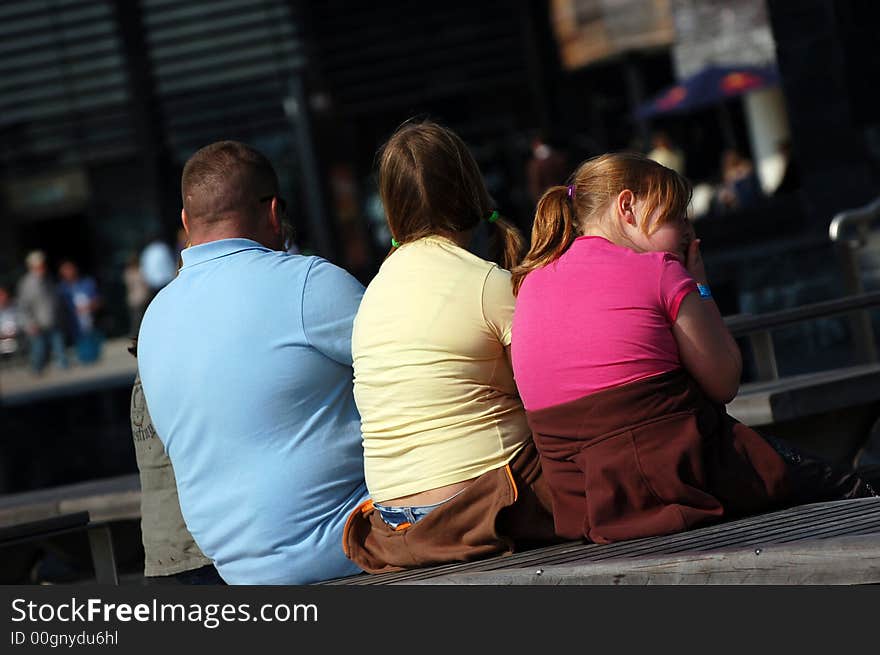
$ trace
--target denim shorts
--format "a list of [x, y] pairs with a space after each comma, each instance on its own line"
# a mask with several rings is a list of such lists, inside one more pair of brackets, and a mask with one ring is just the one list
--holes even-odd
[[429, 505], [413, 506], [388, 506], [377, 503], [373, 505], [385, 523], [391, 528], [396, 530], [400, 526], [412, 525], [422, 519], [435, 509], [450, 501], [464, 491], [463, 489], [441, 502]]

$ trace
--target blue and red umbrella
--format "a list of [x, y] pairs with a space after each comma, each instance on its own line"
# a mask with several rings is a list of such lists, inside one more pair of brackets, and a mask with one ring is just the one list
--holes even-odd
[[646, 103], [637, 108], [634, 113], [637, 118], [644, 119], [660, 115], [684, 113], [717, 104], [727, 99], [760, 89], [779, 84], [779, 76], [776, 67], [744, 66], [710, 66], [665, 90]]

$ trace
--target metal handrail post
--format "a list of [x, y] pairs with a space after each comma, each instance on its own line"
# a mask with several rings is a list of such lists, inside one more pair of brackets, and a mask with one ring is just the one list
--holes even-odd
[[[851, 295], [864, 293], [857, 251], [867, 243], [871, 224], [880, 217], [880, 197], [872, 202], [862, 207], [841, 212], [834, 216], [829, 226], [829, 238], [838, 245], [837, 252], [847, 291]], [[878, 360], [878, 356], [870, 316], [866, 310], [860, 310], [847, 315], [853, 339], [854, 347], [859, 358], [865, 361], [874, 362]], [[845, 238], [844, 233], [849, 226], [856, 227], [856, 239]]]
[[767, 381], [779, 379], [779, 375], [774, 346], [771, 333], [767, 330], [763, 330], [749, 334], [749, 340], [755, 361], [757, 381]]

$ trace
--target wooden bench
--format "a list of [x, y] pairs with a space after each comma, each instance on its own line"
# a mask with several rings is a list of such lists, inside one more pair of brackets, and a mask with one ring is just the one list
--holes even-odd
[[67, 514], [87, 512], [93, 520], [106, 522], [140, 518], [140, 485], [138, 473], [12, 494], [0, 495], [0, 525], [8, 525], [43, 520]]
[[110, 526], [114, 522], [140, 519], [140, 483], [138, 474], [133, 474], [87, 482], [0, 496], [0, 547], [10, 547], [27, 543], [49, 542], [58, 537], [76, 532], [85, 532], [88, 537], [91, 556], [97, 582], [101, 584], [118, 584], [116, 557]]
[[[428, 581], [448, 583], [477, 580], [481, 584], [517, 584], [604, 581], [662, 580], [693, 581], [702, 576], [708, 581], [739, 579], [741, 566], [761, 567], [763, 580], [794, 579], [778, 573], [772, 557], [793, 558], [796, 553], [779, 544], [796, 543], [806, 561], [820, 560], [823, 578], [805, 574], [804, 580], [833, 579], [834, 567], [826, 566], [833, 556], [850, 562], [839, 573], [854, 581], [855, 572], [864, 573], [858, 561], [876, 563], [874, 549], [880, 549], [880, 507], [876, 501], [849, 501], [845, 505], [809, 506], [718, 525], [677, 535], [608, 546], [574, 543], [481, 562], [380, 576], [360, 576], [328, 584], [392, 584]], [[880, 412], [880, 363], [873, 363], [779, 379], [769, 331], [800, 321], [880, 306], [880, 294], [874, 292], [758, 316], [738, 316], [725, 319], [735, 336], [749, 338], [761, 360], [765, 379], [746, 385], [728, 407], [730, 413], [749, 425], [770, 426], [778, 437], [801, 436], [791, 441], [802, 444], [812, 438], [816, 451], [838, 461], [850, 457], [853, 448], [863, 441]], [[100, 529], [111, 521], [140, 518], [140, 488], [137, 474], [0, 497], [0, 523], [9, 545], [19, 538], [40, 539], [76, 530], [88, 530], [93, 556], [105, 563], [112, 555], [112, 542], [101, 545]], [[765, 558], [752, 562], [751, 547], [762, 548]], [[615, 573], [597, 567], [597, 562], [609, 560]], [[101, 579], [110, 580], [109, 567], [102, 564]], [[705, 551], [714, 553], [710, 559], [697, 554]], [[735, 561], [733, 572], [723, 573]], [[788, 528], [802, 530], [789, 534]]]
[[322, 583], [328, 585], [473, 584], [482, 585], [525, 585], [720, 584], [880, 584], [880, 497], [806, 505], [726, 522], [672, 535], [627, 541], [606, 545], [573, 542], [477, 561], [375, 575], [364, 574]]
[[[603, 545], [574, 542], [481, 561], [378, 575], [363, 575], [326, 582], [332, 585], [437, 584], [847, 584], [880, 583], [880, 498], [807, 505], [719, 524], [674, 535]], [[762, 315], [726, 317], [725, 321], [735, 337], [749, 338], [758, 364], [759, 381], [744, 385], [728, 407], [732, 416], [833, 459], [850, 464], [853, 450], [865, 441], [880, 412], [880, 363], [870, 361], [862, 365], [779, 378], [770, 330], [843, 312], [854, 317], [857, 339], [866, 340], [866, 316], [860, 311], [880, 305], [880, 293], [867, 293]], [[876, 466], [869, 472], [880, 473]]]

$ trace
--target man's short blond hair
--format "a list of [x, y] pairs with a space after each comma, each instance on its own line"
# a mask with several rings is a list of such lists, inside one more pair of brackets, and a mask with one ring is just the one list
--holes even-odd
[[219, 141], [204, 147], [191, 156], [184, 167], [181, 183], [182, 201], [189, 220], [197, 222], [213, 222], [234, 218], [249, 218], [255, 211], [260, 199], [278, 193], [278, 178], [269, 160], [254, 148], [238, 141]]

